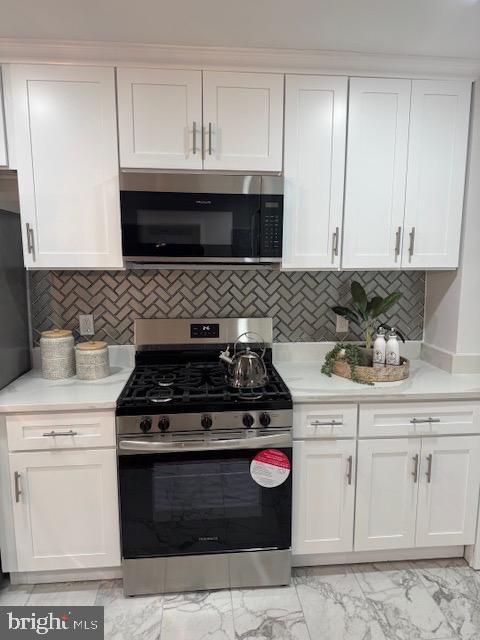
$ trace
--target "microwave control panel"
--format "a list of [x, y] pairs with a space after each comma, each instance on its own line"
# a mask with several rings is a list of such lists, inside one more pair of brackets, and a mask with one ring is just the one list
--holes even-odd
[[262, 196], [261, 236], [261, 240], [260, 255], [267, 257], [281, 257], [282, 253], [283, 210], [283, 196]]

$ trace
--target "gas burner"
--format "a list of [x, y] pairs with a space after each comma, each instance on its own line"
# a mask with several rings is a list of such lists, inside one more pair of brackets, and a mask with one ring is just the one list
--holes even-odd
[[245, 400], [257, 400], [262, 399], [265, 395], [265, 390], [262, 386], [261, 388], [253, 388], [249, 389], [247, 388], [243, 388], [237, 389], [238, 393], [238, 398]]
[[168, 387], [172, 386], [175, 381], [176, 377], [174, 373], [164, 372], [165, 373], [160, 373], [156, 378], [156, 382], [158, 386], [163, 387]]
[[152, 403], [157, 404], [170, 402], [173, 397], [173, 389], [165, 387], [161, 388], [157, 390], [155, 389], [147, 392], [147, 400]]

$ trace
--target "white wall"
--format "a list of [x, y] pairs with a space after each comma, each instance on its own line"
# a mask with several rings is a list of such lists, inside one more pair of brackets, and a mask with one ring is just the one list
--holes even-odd
[[443, 361], [450, 361], [450, 369], [460, 372], [480, 371], [480, 80], [474, 84], [472, 106], [469, 152], [466, 180], [466, 191], [462, 239], [462, 247], [460, 268], [453, 272], [431, 272], [427, 274], [426, 283], [425, 337], [425, 343], [436, 349], [449, 352], [449, 358]]

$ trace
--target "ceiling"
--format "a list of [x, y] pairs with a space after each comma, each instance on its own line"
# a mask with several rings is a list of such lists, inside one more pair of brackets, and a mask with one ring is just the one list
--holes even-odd
[[0, 0], [0, 37], [79, 40], [163, 44], [311, 49], [480, 58], [480, 0], [173, 0]]

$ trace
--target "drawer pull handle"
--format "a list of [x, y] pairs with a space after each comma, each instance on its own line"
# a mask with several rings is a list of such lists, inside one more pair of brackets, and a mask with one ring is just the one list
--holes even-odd
[[419, 454], [417, 454], [412, 457], [412, 459], [414, 463], [414, 469], [412, 472], [413, 480], [414, 484], [418, 482], [418, 476], [419, 458]]
[[72, 430], [61, 432], [53, 430], [49, 432], [43, 433], [43, 437], [48, 437], [67, 436], [76, 436], [77, 432]]
[[412, 418], [410, 421], [411, 424], [415, 424], [434, 423], [439, 423], [441, 422], [440, 418], [435, 418], [429, 417], [425, 419]]
[[15, 471], [14, 474], [14, 478], [15, 498], [15, 502], [18, 503], [20, 502], [20, 496], [22, 495], [22, 491], [20, 487], [20, 483], [21, 475], [19, 472]]
[[343, 421], [338, 421], [334, 420], [328, 421], [312, 420], [310, 423], [311, 426], [341, 426], [343, 425]]
[[352, 484], [352, 477], [353, 461], [353, 457], [351, 454], [347, 459], [347, 474], [346, 474], [348, 486]]
[[426, 470], [427, 483], [431, 483], [432, 472], [432, 468], [433, 454], [429, 454], [426, 458], [427, 458], [427, 472]]

